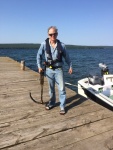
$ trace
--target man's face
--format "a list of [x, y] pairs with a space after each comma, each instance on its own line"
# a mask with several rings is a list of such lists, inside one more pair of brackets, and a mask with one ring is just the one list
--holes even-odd
[[48, 33], [49, 39], [52, 41], [56, 41], [57, 35], [58, 35], [57, 31], [53, 28], [51, 28]]

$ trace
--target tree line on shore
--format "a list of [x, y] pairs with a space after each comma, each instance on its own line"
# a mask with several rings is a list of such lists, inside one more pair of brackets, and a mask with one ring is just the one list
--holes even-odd
[[[38, 49], [40, 46], [40, 44], [30, 44], [32, 43], [28, 44], [29, 43], [25, 44], [24, 43], [22, 44], [0, 44], [0, 49]], [[91, 49], [95, 48], [102, 49], [109, 48], [113, 48], [113, 46], [89, 46], [75, 45], [66, 45], [66, 48], [69, 49], [76, 49], [74, 48], [79, 49]]]
[[22, 43], [24, 44], [0, 44], [0, 49], [38, 49], [40, 45], [41, 44], [26, 44]]

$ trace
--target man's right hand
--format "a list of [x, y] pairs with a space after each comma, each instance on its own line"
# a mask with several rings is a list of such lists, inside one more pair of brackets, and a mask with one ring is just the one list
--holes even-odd
[[38, 68], [38, 72], [40, 73], [44, 71], [43, 70], [42, 68]]

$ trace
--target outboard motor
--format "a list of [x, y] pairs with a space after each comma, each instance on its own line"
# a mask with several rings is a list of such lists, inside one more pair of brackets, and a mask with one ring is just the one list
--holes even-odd
[[109, 70], [106, 64], [102, 63], [99, 63], [99, 67], [101, 68], [101, 74], [102, 76], [105, 75], [109, 74]]

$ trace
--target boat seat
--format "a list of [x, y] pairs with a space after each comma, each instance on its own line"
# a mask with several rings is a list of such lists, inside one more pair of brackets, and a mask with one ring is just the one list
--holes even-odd
[[89, 83], [93, 85], [94, 85], [100, 84], [101, 86], [101, 81], [100, 77], [96, 75], [94, 76], [95, 75], [91, 76], [91, 75], [87, 78], [89, 79]]

